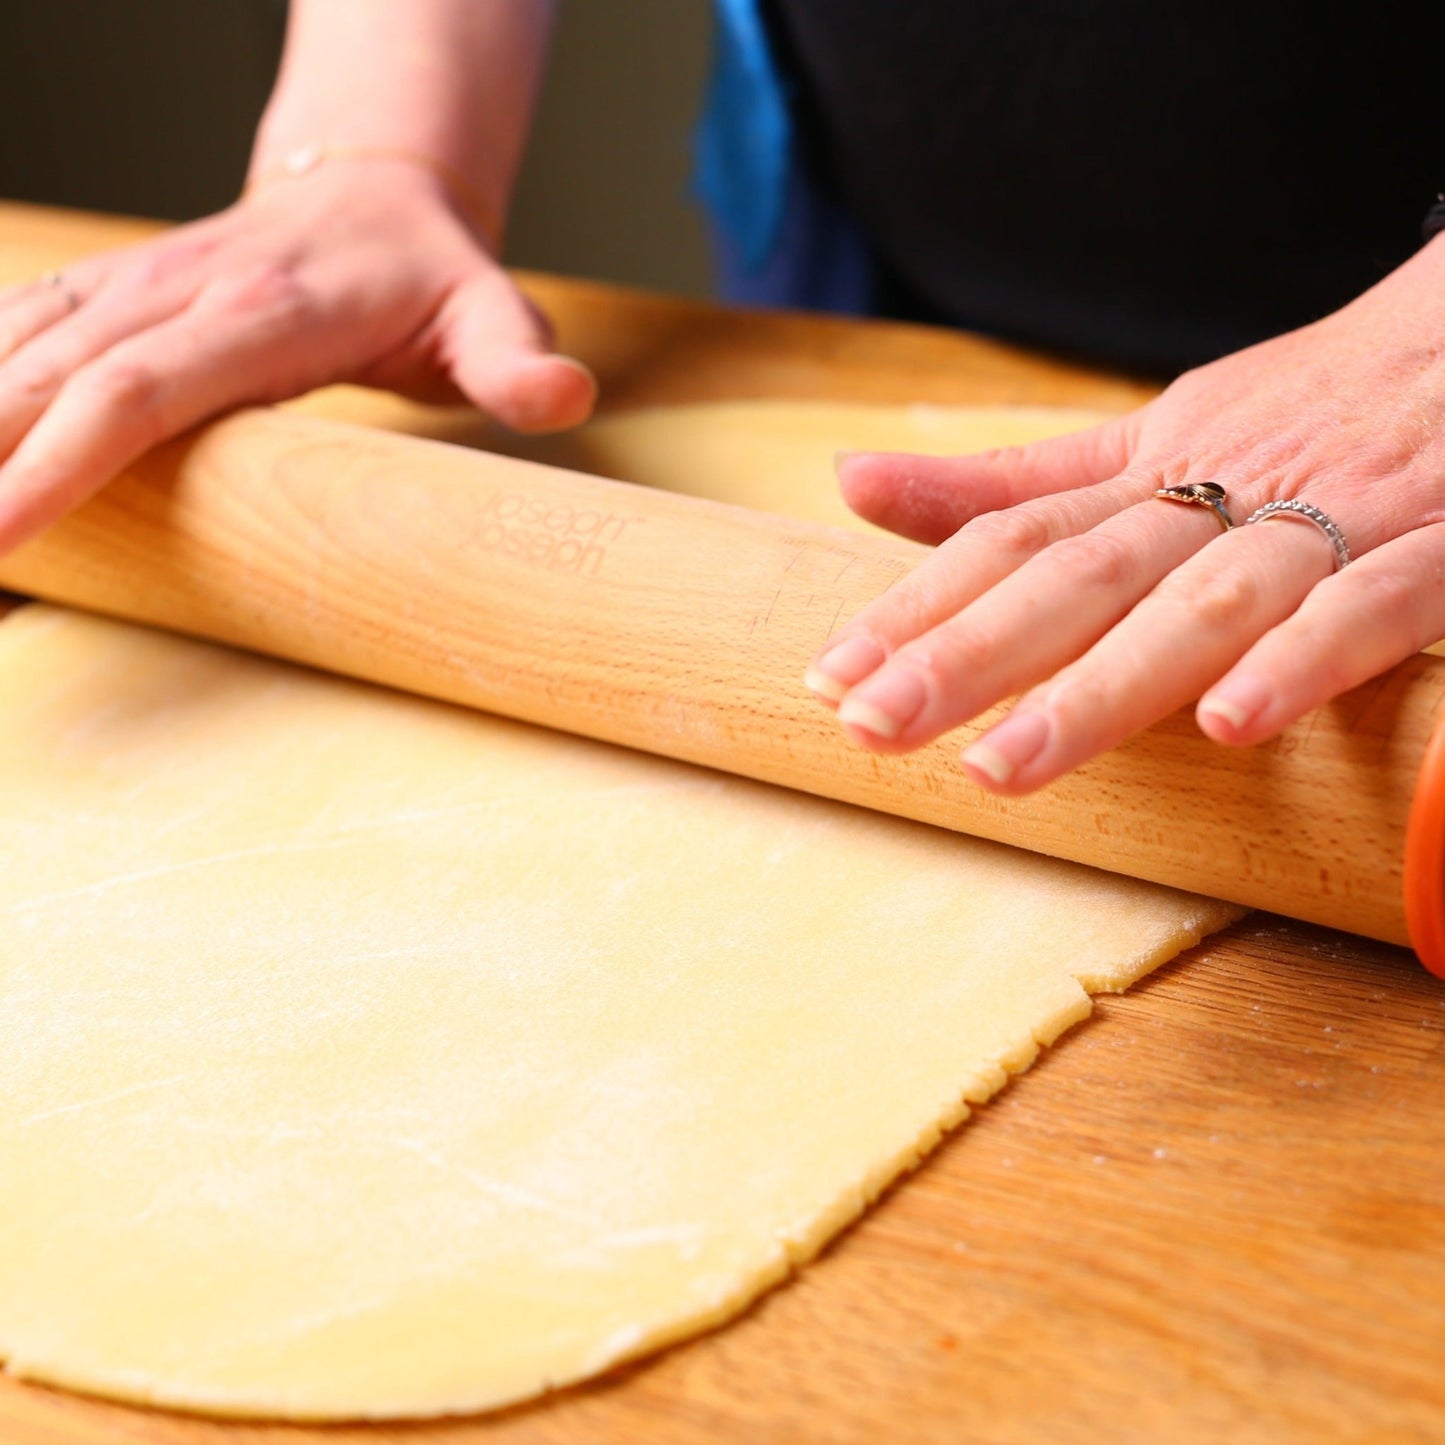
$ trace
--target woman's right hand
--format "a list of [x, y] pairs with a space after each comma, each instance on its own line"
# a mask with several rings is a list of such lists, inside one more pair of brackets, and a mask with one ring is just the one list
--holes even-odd
[[336, 157], [305, 173], [265, 183], [222, 213], [175, 229], [133, 247], [81, 260], [62, 274], [0, 291], [0, 552], [11, 549], [76, 507], [151, 447], [237, 405], [278, 401], [339, 380], [383, 387], [426, 401], [470, 401], [516, 431], [563, 429], [585, 420], [595, 402], [595, 381], [580, 363], [551, 351], [548, 324], [513, 283], [439, 177], [406, 159]]

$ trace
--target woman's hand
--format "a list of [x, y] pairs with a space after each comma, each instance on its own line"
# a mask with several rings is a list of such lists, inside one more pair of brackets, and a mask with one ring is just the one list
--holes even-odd
[[[1001, 452], [949, 459], [859, 453], [839, 463], [844, 494], [862, 516], [939, 548], [928, 560], [845, 626], [816, 656], [807, 678], [856, 742], [883, 753], [914, 749], [1009, 697], [1019, 696], [1008, 715], [962, 753], [968, 776], [999, 794], [1028, 793], [1193, 700], [1204, 733], [1222, 743], [1249, 744], [1269, 738], [1300, 715], [1445, 636], [1445, 242], [1442, 236], [1350, 306], [1321, 321], [1186, 374], [1143, 409], [1085, 432]], [[1236, 524], [1270, 501], [1298, 497], [1337, 522], [1355, 560], [1342, 568], [1323, 529], [1291, 515], [1225, 531], [1210, 508], [1155, 499], [1155, 489], [1205, 481], [1219, 484]]]
[[515, 430], [532, 431], [569, 427], [587, 417], [596, 385], [581, 364], [551, 353], [547, 324], [514, 287], [436, 176], [401, 160], [337, 160], [260, 188], [228, 210], [129, 249], [83, 260], [56, 277], [0, 291], [0, 550], [10, 549], [76, 506], [150, 447], [207, 418], [243, 403], [272, 402], [341, 379], [388, 387], [422, 399], [472, 401]]

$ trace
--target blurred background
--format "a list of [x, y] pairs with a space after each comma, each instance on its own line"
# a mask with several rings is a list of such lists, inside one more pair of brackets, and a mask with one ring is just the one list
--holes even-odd
[[[0, 0], [0, 197], [172, 220], [192, 219], [230, 203], [240, 187], [254, 128], [274, 78], [285, 18], [285, 0]], [[688, 195], [692, 134], [707, 69], [711, 21], [708, 0], [563, 0], [552, 63], [513, 215], [507, 259], [511, 264], [695, 295], [709, 294], [709, 269], [702, 215]]]

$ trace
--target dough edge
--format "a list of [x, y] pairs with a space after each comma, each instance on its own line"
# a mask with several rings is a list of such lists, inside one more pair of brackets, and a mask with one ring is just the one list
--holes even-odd
[[[163, 1382], [139, 1374], [16, 1352], [3, 1362], [7, 1374], [95, 1396], [237, 1419], [323, 1422], [449, 1417], [499, 1409], [566, 1389], [728, 1323], [808, 1264], [829, 1242], [864, 1216], [883, 1193], [917, 1169], [950, 1133], [1016, 1075], [1027, 1070], [1043, 1050], [1092, 1013], [1091, 992], [1120, 992], [1183, 950], [1243, 915], [1247, 910], [1202, 899], [1182, 936], [1104, 977], [1077, 978], [1078, 998], [994, 1059], [984, 1063], [904, 1149], [868, 1169], [824, 1210], [774, 1238], [770, 1264], [704, 1306], [618, 1332], [589, 1357], [545, 1382], [458, 1398], [441, 1412], [404, 1401], [359, 1412], [312, 1401], [289, 1406], [273, 1394], [262, 1399]], [[1046, 434], [1101, 419], [1085, 412], [1042, 407], [925, 408], [987, 423], [1009, 413]], [[900, 414], [908, 409], [842, 407], [819, 403], [811, 412], [814, 423], [831, 427], [845, 411]], [[780, 416], [796, 403], [717, 403], [719, 419], [729, 422], [751, 405]], [[696, 415], [711, 407], [664, 409]], [[623, 414], [604, 422], [621, 423], [641, 414]]]

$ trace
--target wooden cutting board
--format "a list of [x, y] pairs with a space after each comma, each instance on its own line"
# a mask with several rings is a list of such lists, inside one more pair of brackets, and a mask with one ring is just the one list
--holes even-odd
[[[604, 1380], [502, 1415], [418, 1425], [314, 1429], [219, 1422], [115, 1406], [0, 1379], [2, 1445], [381, 1445], [576, 1445], [594, 1441], [751, 1442], [1433, 1442], [1445, 1440], [1445, 988], [1404, 951], [1257, 913], [1113, 1000], [1008, 1088], [799, 1277], [728, 1328]], [[526, 274], [524, 285], [558, 320], [563, 344], [598, 370], [608, 406], [760, 395], [893, 401], [1052, 403], [1122, 409], [1151, 395], [1149, 387], [945, 331], [783, 314], [742, 313], [599, 285]], [[114, 219], [0, 205], [0, 283], [142, 233], [142, 226]], [[395, 423], [462, 440], [486, 439], [472, 415], [397, 409]]]

